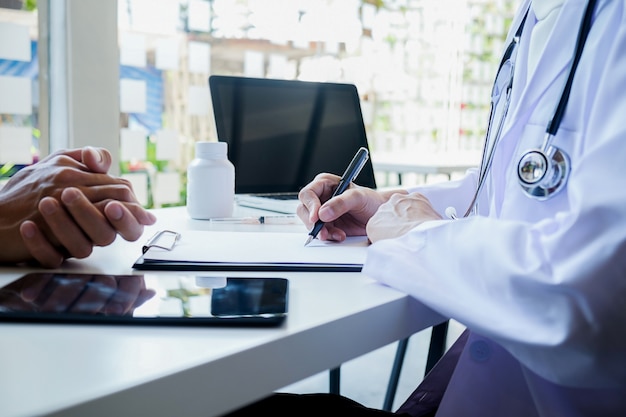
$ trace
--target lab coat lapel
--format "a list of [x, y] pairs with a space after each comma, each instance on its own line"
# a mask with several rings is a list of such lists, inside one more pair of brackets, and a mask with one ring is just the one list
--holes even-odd
[[[534, 74], [527, 73], [528, 52], [530, 36], [536, 20], [534, 13], [530, 9], [520, 41], [519, 49], [515, 63], [516, 69], [509, 113], [503, 127], [502, 136], [496, 149], [492, 163], [492, 172], [510, 172], [513, 168], [511, 162], [524, 128], [541, 98], [552, 85], [558, 80], [559, 85], [549, 99], [554, 101], [554, 108], [556, 108], [573, 56], [579, 28], [586, 4], [586, 0], [568, 0], [563, 5], [558, 18], [546, 44], [546, 50], [541, 54]], [[491, 209], [493, 215], [499, 215], [503, 196], [507, 180], [506, 176], [491, 177], [491, 192], [496, 203]], [[553, 114], [544, 114], [541, 121], [546, 127]]]
[[[529, 111], [533, 109], [539, 99], [554, 82], [558, 79], [561, 74], [567, 73], [573, 58], [580, 25], [586, 5], [586, 0], [568, 0], [563, 6], [551, 34], [547, 40], [546, 49], [539, 59], [535, 72], [531, 74], [527, 74], [527, 53], [522, 58], [517, 60], [518, 70], [515, 75], [518, 85], [513, 87], [521, 88], [521, 94], [518, 101], [513, 96], [513, 101], [518, 103], [514, 107], [509, 120], [527, 120]], [[525, 44], [523, 49], [527, 52], [530, 37], [530, 30], [524, 30], [521, 41]], [[533, 23], [536, 19], [532, 11], [529, 16]], [[525, 82], [527, 88], [522, 88]], [[548, 121], [546, 117], [546, 126]]]

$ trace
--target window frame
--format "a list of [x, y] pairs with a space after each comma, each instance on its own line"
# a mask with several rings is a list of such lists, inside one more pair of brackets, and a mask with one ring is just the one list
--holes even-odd
[[40, 0], [38, 6], [39, 10], [40, 46], [39, 50], [40, 66], [40, 86], [42, 131], [41, 156], [63, 149], [87, 146], [107, 147], [113, 158], [111, 173], [115, 175], [119, 174], [119, 55], [117, 27], [118, 0]]

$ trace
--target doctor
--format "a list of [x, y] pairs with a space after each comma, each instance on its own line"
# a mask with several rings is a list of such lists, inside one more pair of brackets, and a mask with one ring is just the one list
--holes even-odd
[[[385, 284], [407, 292], [436, 311], [465, 325], [468, 331], [455, 346], [461, 352], [457, 362], [447, 354], [431, 373], [445, 376], [447, 366], [452, 376], [433, 382], [430, 374], [424, 383], [439, 385], [433, 389], [423, 385], [397, 410], [397, 414], [449, 416], [626, 416], [626, 187], [624, 181], [626, 162], [626, 0], [598, 0], [596, 4], [581, 0], [525, 0], [512, 24], [507, 50], [494, 87], [493, 110], [481, 168], [469, 171], [462, 180], [409, 190], [383, 193], [353, 185], [343, 194], [328, 200], [339, 178], [323, 173], [301, 191], [299, 214], [309, 227], [319, 218], [327, 223], [318, 238], [342, 241], [347, 235], [367, 234], [372, 242], [363, 272]], [[250, 411], [263, 407], [274, 415], [300, 408], [319, 409], [346, 415], [383, 415], [381, 411], [348, 406], [337, 398], [276, 395], [241, 411]]]

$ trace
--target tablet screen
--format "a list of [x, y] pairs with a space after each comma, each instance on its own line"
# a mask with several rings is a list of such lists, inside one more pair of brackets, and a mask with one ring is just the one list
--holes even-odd
[[188, 275], [121, 275], [50, 273], [30, 273], [0, 288], [0, 321], [29, 322], [142, 324], [175, 325], [231, 325], [268, 326], [282, 324], [287, 314], [288, 282], [285, 278], [267, 277], [231, 277]]

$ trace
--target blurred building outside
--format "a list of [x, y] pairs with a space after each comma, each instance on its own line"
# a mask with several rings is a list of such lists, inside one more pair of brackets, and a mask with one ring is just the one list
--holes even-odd
[[[381, 159], [402, 162], [440, 164], [478, 164], [488, 115], [491, 86], [506, 34], [518, 3], [512, 0], [169, 0], [118, 0], [118, 25], [120, 56], [120, 151], [123, 174], [133, 181], [143, 203], [149, 207], [185, 204], [185, 170], [192, 157], [195, 141], [216, 140], [208, 87], [208, 76], [213, 74], [353, 83], [358, 87], [373, 162]], [[23, 25], [27, 27], [32, 40], [32, 58], [28, 63], [0, 56], [0, 77], [15, 76], [31, 78], [33, 92], [37, 92], [37, 11], [25, 10], [0, 8], [0, 26]], [[31, 114], [0, 114], [0, 129], [10, 127], [33, 128], [32, 153], [37, 154], [37, 97], [33, 94]], [[406, 186], [423, 182], [425, 176], [405, 174], [402, 181]], [[379, 172], [379, 186], [392, 185], [396, 177]], [[10, 163], [2, 157], [4, 144], [0, 132], [0, 163]], [[446, 176], [428, 176], [429, 181], [443, 180]], [[12, 41], [0, 38], [0, 44]]]

